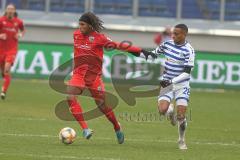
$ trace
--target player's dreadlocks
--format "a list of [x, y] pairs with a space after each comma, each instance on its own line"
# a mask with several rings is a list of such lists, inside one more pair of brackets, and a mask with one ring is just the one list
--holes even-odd
[[[15, 4], [11, 3], [10, 3], [5, 7], [7, 8], [9, 6], [13, 6], [16, 10], [16, 8]], [[14, 17], [18, 17], [18, 13], [16, 11], [14, 14]], [[5, 10], [4, 15], [5, 17], [7, 14]]]
[[93, 31], [94, 30], [98, 32], [102, 32], [100, 31], [105, 28], [103, 26], [103, 21], [93, 13], [91, 12], [87, 12], [85, 13], [80, 17], [79, 21], [82, 21], [87, 23], [93, 27]]

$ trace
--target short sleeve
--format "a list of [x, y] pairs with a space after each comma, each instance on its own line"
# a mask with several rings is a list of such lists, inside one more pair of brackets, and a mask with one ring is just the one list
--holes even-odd
[[188, 51], [190, 52], [188, 52], [184, 55], [185, 59], [184, 66], [188, 66], [193, 67], [194, 66], [195, 56], [195, 52], [192, 48]]

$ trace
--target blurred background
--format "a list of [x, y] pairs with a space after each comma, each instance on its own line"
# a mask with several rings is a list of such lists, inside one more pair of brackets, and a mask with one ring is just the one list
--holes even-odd
[[112, 39], [120, 41], [123, 40], [131, 40], [135, 44], [147, 48], [155, 47], [152, 42], [152, 40], [156, 32], [162, 32], [166, 26], [172, 26], [179, 22], [188, 24], [190, 31], [190, 38], [193, 45], [197, 50], [225, 52], [239, 53], [240, 19], [240, 0], [1, 0], [1, 7], [3, 11], [7, 3], [14, 3], [19, 11], [20, 17], [24, 19], [28, 30], [28, 33], [24, 40], [28, 41], [41, 42], [66, 43], [72, 43], [72, 39], [71, 34], [73, 29], [77, 26], [78, 19], [83, 12], [92, 11], [98, 14], [105, 22], [106, 32]]
[[[16, 64], [13, 68], [16, 77], [33, 77], [31, 78], [47, 77], [56, 66], [70, 57], [72, 50], [71, 44], [73, 43], [72, 36], [73, 31], [78, 27], [78, 20], [81, 14], [88, 11], [95, 12], [105, 23], [106, 28], [104, 31], [112, 40], [117, 41], [129, 40], [135, 45], [148, 49], [153, 49], [165, 39], [171, 38], [171, 28], [178, 23], [186, 23], [189, 27], [189, 33], [188, 40], [193, 46], [197, 52], [196, 67], [192, 80], [193, 84], [211, 84], [207, 87], [217, 86], [214, 88], [223, 88], [228, 85], [231, 88], [240, 88], [240, 10], [240, 0], [0, 0], [2, 14], [6, 5], [10, 3], [14, 3], [18, 9], [19, 17], [24, 20], [27, 32], [25, 36], [21, 41], [20, 49]], [[110, 57], [110, 53], [105, 55], [105, 61], [108, 65], [103, 75], [109, 79]], [[44, 63], [39, 61], [38, 56], [40, 50], [46, 59], [45, 65], [49, 68], [40, 68]], [[38, 64], [31, 67], [33, 62]], [[137, 61], [134, 58], [133, 62]]]

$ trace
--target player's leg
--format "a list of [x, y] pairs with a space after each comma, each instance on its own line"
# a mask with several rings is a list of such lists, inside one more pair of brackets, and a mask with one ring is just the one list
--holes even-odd
[[4, 78], [4, 66], [5, 62], [1, 61], [1, 58], [0, 60], [0, 70], [2, 78]]
[[173, 97], [173, 93], [172, 91], [168, 92], [166, 92], [164, 88], [161, 88], [160, 94], [158, 100], [158, 108], [160, 115], [164, 115], [165, 116], [169, 119], [170, 119], [171, 123], [173, 126], [176, 125], [176, 119], [174, 111], [174, 107], [172, 103], [171, 105], [171, 101]]
[[1, 98], [4, 99], [6, 98], [6, 94], [11, 82], [11, 72], [10, 74], [12, 63], [8, 62], [7, 61], [4, 65], [3, 70], [3, 75], [2, 73], [3, 78], [3, 82], [1, 94]]
[[93, 132], [91, 129], [89, 129], [87, 124], [86, 121], [85, 122], [82, 112], [83, 114], [83, 110], [80, 104], [77, 100], [77, 96], [75, 95], [80, 95], [82, 93], [82, 89], [78, 87], [72, 86], [68, 86], [67, 91], [68, 92], [67, 101], [71, 112], [74, 117], [79, 124], [80, 126], [83, 130], [83, 136], [87, 139], [88, 139], [92, 136]]
[[179, 137], [178, 141], [179, 145], [179, 149], [187, 149], [187, 147], [185, 139], [185, 134], [187, 125], [187, 121], [185, 115], [187, 108], [186, 110], [186, 106], [180, 105], [178, 105], [177, 108], [177, 113], [178, 129]]
[[[4, 79], [4, 61], [2, 61], [0, 56], [0, 72], [1, 72], [1, 76], [2, 76], [2, 78]], [[5, 98], [5, 94], [1, 92], [1, 97], [3, 99]], [[1, 55], [0, 55], [1, 56]]]
[[179, 145], [179, 149], [187, 149], [187, 147], [185, 139], [185, 134], [187, 126], [186, 112], [187, 110], [188, 103], [190, 91], [190, 88], [188, 87], [184, 87], [184, 88], [177, 91], [176, 92], [176, 97], [177, 113], [178, 129], [179, 137], [178, 141]]
[[89, 88], [89, 89], [92, 95], [95, 100], [96, 103], [100, 110], [113, 125], [114, 129], [115, 130], [119, 145], [120, 143], [121, 145], [124, 141], [124, 135], [121, 129], [120, 124], [117, 120], [117, 119], [112, 109], [112, 107], [107, 104], [105, 99], [106, 97], [105, 92], [104, 85], [101, 79], [102, 78], [97, 78], [93, 85]]
[[3, 59], [4, 61], [3, 77], [3, 83], [1, 95], [1, 98], [4, 99], [6, 98], [6, 94], [11, 82], [11, 68], [15, 60], [16, 54], [17, 53], [6, 53], [2, 58], [2, 55], [0, 59]]

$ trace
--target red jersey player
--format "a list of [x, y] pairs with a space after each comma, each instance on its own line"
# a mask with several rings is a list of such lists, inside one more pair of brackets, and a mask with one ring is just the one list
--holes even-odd
[[17, 53], [18, 47], [18, 39], [23, 36], [24, 32], [24, 28], [23, 21], [18, 18], [17, 15], [15, 6], [13, 4], [9, 4], [8, 6], [7, 4], [6, 10], [4, 14], [5, 15], [0, 18], [0, 68], [4, 82], [3, 83], [1, 95], [1, 99], [5, 99], [6, 93], [10, 84], [11, 78], [10, 71], [15, 59]]
[[103, 50], [104, 48], [109, 47], [109, 45], [113, 46], [117, 49], [123, 50], [132, 53], [137, 56], [142, 52], [146, 58], [150, 55], [154, 58], [151, 52], [148, 52], [138, 47], [130, 46], [126, 47], [126, 45], [113, 42], [103, 34], [100, 33], [101, 29], [103, 29], [102, 22], [97, 16], [90, 12], [87, 12], [80, 17], [79, 22], [79, 28], [74, 33], [74, 67], [73, 74], [68, 84], [68, 95], [67, 99], [71, 112], [80, 125], [83, 130], [83, 136], [88, 140], [92, 135], [92, 130], [88, 128], [86, 121], [84, 121], [83, 112], [81, 105], [77, 101], [76, 93], [81, 94], [84, 89], [88, 89], [95, 101], [100, 111], [106, 116], [109, 121], [113, 124], [117, 139], [119, 144], [122, 144], [124, 141], [124, 135], [111, 107], [112, 106], [107, 106], [105, 99], [104, 86], [101, 76], [102, 72]]

